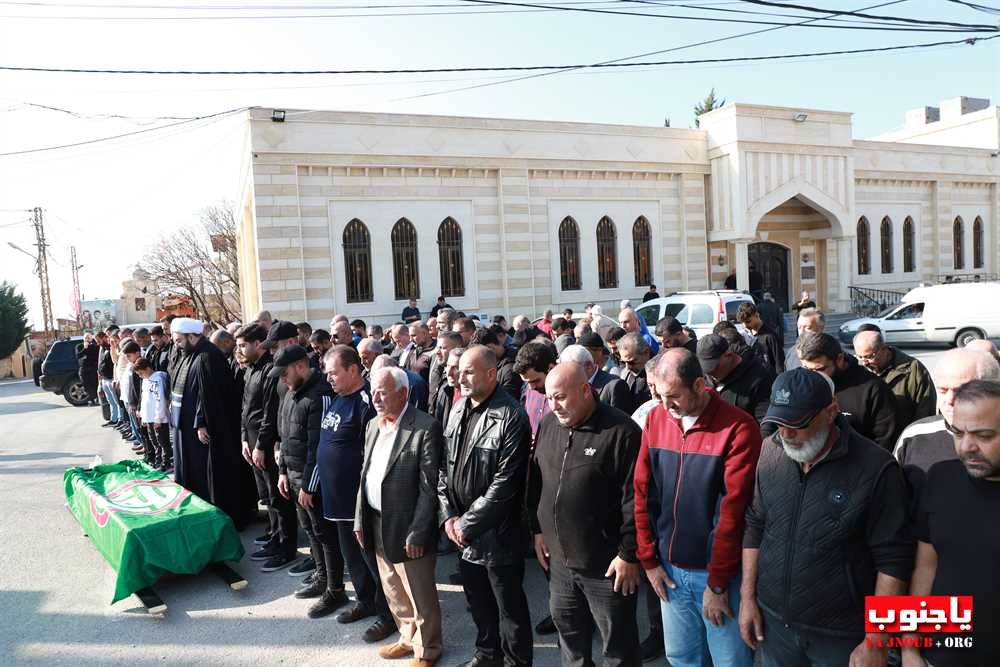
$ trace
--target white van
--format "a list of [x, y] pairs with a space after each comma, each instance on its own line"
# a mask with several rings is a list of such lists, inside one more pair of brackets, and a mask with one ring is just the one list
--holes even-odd
[[742, 303], [754, 303], [752, 296], [743, 292], [732, 290], [712, 290], [704, 291], [677, 292], [657, 299], [653, 299], [635, 307], [637, 315], [644, 320], [651, 332], [655, 329], [656, 324], [663, 316], [670, 315], [674, 317], [682, 324], [692, 329], [698, 338], [711, 333], [714, 327], [719, 321], [736, 319], [736, 312]]
[[859, 327], [871, 323], [881, 331], [886, 342], [891, 344], [936, 343], [963, 347], [972, 340], [1000, 338], [1000, 282], [946, 284], [914, 288], [904, 296], [899, 304], [888, 308], [875, 317], [854, 319], [843, 324], [840, 329], [840, 339], [849, 344]]

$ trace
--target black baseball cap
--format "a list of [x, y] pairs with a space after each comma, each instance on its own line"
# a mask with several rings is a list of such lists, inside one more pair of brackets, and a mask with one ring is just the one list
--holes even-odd
[[833, 402], [834, 396], [832, 382], [823, 374], [800, 367], [783, 373], [777, 377], [772, 387], [770, 405], [763, 421], [794, 429], [805, 428], [821, 410], [826, 408]]
[[610, 354], [610, 351], [606, 347], [604, 342], [600, 335], [591, 331], [586, 332], [577, 339], [577, 344], [589, 349], [603, 349], [605, 354]]
[[264, 349], [268, 349], [274, 346], [278, 341], [287, 340], [293, 338], [298, 338], [298, 329], [296, 325], [289, 321], [283, 321], [279, 320], [274, 322], [271, 326], [268, 331], [267, 337], [263, 344]]
[[709, 374], [713, 373], [719, 365], [720, 360], [724, 353], [729, 350], [729, 344], [723, 337], [717, 334], [710, 334], [698, 339], [696, 349], [696, 355], [704, 373]]
[[272, 378], [277, 378], [281, 376], [289, 365], [298, 361], [304, 360], [308, 360], [308, 355], [305, 349], [301, 345], [294, 344], [286, 347], [274, 358], [272, 370], [267, 374]]

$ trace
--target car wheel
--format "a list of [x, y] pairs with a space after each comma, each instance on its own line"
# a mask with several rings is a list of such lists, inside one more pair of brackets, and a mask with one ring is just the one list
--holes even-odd
[[82, 381], [75, 379], [67, 383], [63, 389], [63, 395], [67, 402], [74, 406], [79, 406], [86, 405], [89, 400], [89, 395]]
[[965, 329], [960, 331], [956, 337], [955, 343], [957, 347], [964, 347], [969, 343], [975, 340], [980, 340], [986, 337], [978, 329]]

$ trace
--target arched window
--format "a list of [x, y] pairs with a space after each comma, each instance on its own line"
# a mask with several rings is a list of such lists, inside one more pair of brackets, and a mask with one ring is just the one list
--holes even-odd
[[417, 242], [417, 235], [413, 224], [405, 218], [401, 218], [393, 227], [391, 231], [391, 244], [394, 280], [394, 292], [396, 300], [415, 299], [419, 298], [419, 284]]
[[558, 230], [560, 263], [561, 269], [561, 287], [563, 291], [576, 290], [581, 290], [580, 257], [580, 242], [579, 227], [573, 218], [567, 216], [561, 223]]
[[447, 217], [439, 226], [437, 234], [441, 282], [441, 295], [445, 297], [459, 297], [465, 295], [463, 253], [461, 228], [453, 218]]
[[984, 252], [983, 223], [981, 217], [976, 216], [973, 226], [973, 269], [980, 269], [984, 267]]
[[647, 286], [652, 283], [651, 252], [651, 233], [649, 224], [645, 216], [640, 216], [634, 223], [632, 230], [632, 237], [634, 264], [635, 287]]
[[614, 223], [608, 216], [600, 218], [596, 229], [598, 269], [599, 273], [599, 288], [614, 288], [618, 287], [617, 266], [617, 256], [616, 229]]
[[857, 269], [859, 275], [869, 275], [871, 270], [870, 261], [870, 230], [867, 218], [863, 217], [858, 220], [856, 233], [857, 249]]
[[343, 243], [345, 274], [346, 298], [348, 303], [373, 301], [373, 290], [371, 256], [371, 243], [370, 234], [365, 224], [358, 219], [353, 219], [347, 225], [343, 233]]
[[956, 217], [953, 226], [953, 268], [957, 270], [964, 269], [964, 224], [961, 217]]
[[880, 239], [881, 273], [890, 275], [893, 271], [893, 236], [892, 223], [890, 217], [884, 217], [881, 222], [880, 229]]
[[913, 272], [915, 269], [915, 232], [914, 223], [911, 217], [907, 217], [904, 222], [903, 227], [903, 250], [904, 272]]

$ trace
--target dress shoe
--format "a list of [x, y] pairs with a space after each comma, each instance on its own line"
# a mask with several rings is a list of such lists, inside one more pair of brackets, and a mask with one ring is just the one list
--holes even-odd
[[324, 617], [332, 613], [349, 602], [349, 599], [343, 591], [339, 591], [332, 593], [329, 591], [325, 591], [317, 602], [312, 605], [307, 613], [309, 618], [314, 619]]
[[411, 660], [408, 667], [432, 667], [438, 660], [432, 660], [421, 658], [415, 658]]
[[378, 618], [362, 635], [362, 639], [367, 643], [373, 643], [381, 641], [387, 638], [398, 631], [398, 630], [393, 620], [389, 619]]
[[535, 626], [535, 633], [541, 635], [546, 635], [556, 633], [557, 631], [551, 616], [552, 615], [548, 615]]
[[325, 578], [314, 578], [312, 581], [305, 585], [294, 593], [294, 597], [301, 599], [317, 598], [322, 596], [327, 590], [327, 582]]
[[336, 620], [340, 623], [345, 624], [349, 624], [368, 617], [375, 616], [375, 611], [370, 607], [359, 602], [340, 613], [336, 616]]
[[408, 657], [414, 654], [412, 647], [397, 642], [392, 644], [379, 648], [378, 653], [379, 656], [386, 659], [396, 659]]
[[476, 654], [470, 661], [464, 663], [459, 667], [503, 667], [503, 660], [491, 660]]

